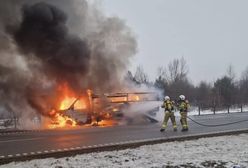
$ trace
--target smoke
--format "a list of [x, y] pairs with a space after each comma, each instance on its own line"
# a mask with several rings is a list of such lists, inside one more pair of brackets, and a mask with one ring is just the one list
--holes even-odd
[[83, 0], [75, 0], [71, 1], [65, 0], [4, 0], [0, 2], [0, 104], [1, 108], [0, 115], [10, 116], [11, 115], [28, 118], [31, 118], [39, 114], [47, 115], [47, 112], [55, 106], [55, 101], [59, 94], [57, 88], [59, 84], [67, 83], [75, 92], [80, 93], [89, 88], [97, 92], [109, 92], [122, 88], [122, 76], [129, 64], [130, 58], [135, 55], [137, 46], [136, 40], [131, 30], [126, 25], [124, 21], [116, 17], [106, 17], [99, 9], [96, 4]]
[[86, 40], [84, 41], [77, 37], [73, 35], [69, 34], [68, 29], [66, 25], [67, 17], [65, 13], [56, 7], [43, 2], [32, 5], [26, 5], [22, 7], [23, 14], [23, 18], [20, 27], [14, 35], [14, 38], [18, 46], [25, 56], [32, 56], [33, 53], [37, 58], [39, 58], [43, 65], [47, 70], [49, 75], [53, 75], [54, 77], [59, 79], [68, 77], [73, 76], [78, 73], [83, 75], [87, 73], [89, 64], [90, 53], [89, 48]]

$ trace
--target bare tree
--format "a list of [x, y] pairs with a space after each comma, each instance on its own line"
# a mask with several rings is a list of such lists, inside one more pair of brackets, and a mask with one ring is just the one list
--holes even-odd
[[248, 82], [248, 65], [244, 71], [243, 71], [241, 76], [241, 80], [247, 80]]
[[236, 76], [235, 72], [234, 71], [234, 67], [230, 64], [227, 69], [227, 77], [229, 77], [233, 82]]
[[185, 59], [183, 57], [180, 59], [175, 59], [171, 62], [168, 64], [169, 78], [170, 83], [176, 82], [181, 80], [185, 80], [187, 76], [188, 72], [188, 67]]
[[145, 84], [149, 83], [148, 75], [145, 73], [143, 67], [139, 65], [136, 70], [134, 77], [134, 78], [138, 85], [139, 84]]
[[248, 103], [248, 65], [245, 70], [242, 72], [241, 79], [239, 83], [239, 94], [240, 102], [243, 103]]
[[169, 82], [168, 79], [169, 79], [168, 74], [166, 67], [160, 66], [157, 71], [158, 78], [156, 79], [159, 79], [163, 81], [164, 82], [168, 83]]

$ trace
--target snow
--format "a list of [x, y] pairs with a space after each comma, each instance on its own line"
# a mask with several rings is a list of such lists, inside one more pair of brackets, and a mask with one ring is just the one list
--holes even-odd
[[[237, 106], [231, 106], [229, 110], [230, 113], [234, 113], [241, 112], [241, 107]], [[190, 108], [189, 116], [190, 115], [197, 115], [199, 114], [198, 107], [193, 106], [193, 107]], [[214, 114], [213, 110], [211, 109], [207, 109], [205, 110], [201, 110], [200, 113], [201, 115], [210, 114]], [[225, 109], [219, 110], [217, 109], [215, 113], [217, 114], [224, 113], [228, 113], [228, 109], [227, 108]], [[248, 106], [246, 105], [242, 107], [243, 112], [247, 112], [248, 110]]]
[[203, 138], [196, 140], [177, 142], [179, 141], [143, 146], [133, 149], [128, 149], [124, 150], [93, 153], [77, 155], [72, 157], [68, 157], [56, 159], [55, 158], [39, 159], [23, 162], [14, 162], [0, 166], [0, 168], [8, 167], [9, 168], [68, 168], [66, 167], [78, 168], [83, 167], [88, 168], [107, 167], [105, 168], [128, 167], [144, 168], [157, 167], [174, 168], [178, 167], [197, 168], [209, 167], [228, 168], [238, 165], [243, 168], [248, 167], [248, 134], [239, 134], [241, 135], [216, 137], [208, 138]]
[[[160, 107], [159, 110], [154, 118], [159, 121], [162, 121], [164, 117], [164, 109]], [[190, 108], [188, 114], [189, 116], [198, 115], [199, 115], [198, 108], [199, 107], [193, 106], [191, 107]], [[231, 107], [229, 111], [230, 113], [234, 113], [241, 112], [241, 111], [240, 107], [234, 106], [235, 107]], [[201, 110], [200, 115], [214, 114], [214, 113], [211, 109], [207, 109], [205, 110]], [[215, 113], [217, 114], [228, 113], [227, 109], [222, 109], [224, 110], [217, 110]], [[243, 106], [243, 112], [248, 112], [248, 106], [246, 105], [247, 106]], [[161, 105], [161, 102], [153, 102], [153, 104], [151, 105], [157, 106]], [[177, 110], [174, 112], [175, 116], [179, 117], [180, 115], [179, 111]]]

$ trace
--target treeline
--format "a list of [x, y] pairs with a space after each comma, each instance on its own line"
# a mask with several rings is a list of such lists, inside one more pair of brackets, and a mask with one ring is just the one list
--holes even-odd
[[149, 81], [148, 75], [146, 74], [144, 70], [141, 66], [137, 67], [136, 71], [133, 75], [129, 70], [126, 76], [126, 78], [134, 83], [138, 86], [145, 85], [149, 87], [154, 87], [161, 90], [163, 93], [163, 95], [169, 95], [172, 99], [176, 100], [180, 94], [184, 94], [189, 99], [192, 104], [199, 106], [203, 108], [214, 107], [225, 107], [235, 105], [248, 104], [248, 66], [239, 79], [234, 78], [236, 77], [232, 66], [228, 66], [226, 74], [219, 78], [215, 81], [211, 83], [206, 81], [202, 81], [197, 85], [195, 85], [189, 80], [188, 75], [189, 69], [187, 64], [184, 58], [179, 59], [174, 59], [173, 61], [169, 62], [167, 66], [158, 68], [158, 74], [155, 81]]

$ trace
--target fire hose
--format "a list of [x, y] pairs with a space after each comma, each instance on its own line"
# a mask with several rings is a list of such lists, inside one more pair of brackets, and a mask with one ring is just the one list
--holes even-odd
[[197, 124], [202, 126], [209, 127], [214, 127], [223, 126], [235, 124], [239, 123], [246, 122], [248, 121], [248, 119], [241, 120], [233, 122], [226, 123], [220, 124], [210, 124], [212, 125], [207, 124], [203, 124], [198, 122], [194, 120], [188, 116], [187, 117], [188, 119]]

